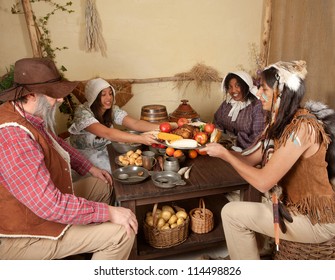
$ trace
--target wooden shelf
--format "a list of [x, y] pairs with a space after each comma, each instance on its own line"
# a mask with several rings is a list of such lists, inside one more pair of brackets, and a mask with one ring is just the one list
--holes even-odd
[[[147, 244], [144, 238], [144, 234], [142, 229], [145, 213], [152, 210], [153, 205], [149, 205], [138, 207], [137, 212], [142, 222], [139, 226], [139, 232], [137, 238], [137, 247], [138, 249], [137, 254], [139, 259], [151, 259], [188, 252], [199, 250], [204, 248], [204, 246], [208, 247], [212, 247], [224, 244], [225, 241], [222, 226], [220, 214], [222, 208], [228, 201], [224, 195], [208, 196], [204, 197], [206, 208], [212, 210], [214, 217], [214, 228], [211, 232], [204, 234], [198, 234], [194, 233], [190, 230], [188, 238], [182, 244], [169, 248], [154, 248]], [[190, 199], [177, 201], [173, 201], [169, 203], [163, 203], [158, 206], [175, 204], [183, 208], [188, 212], [194, 208], [199, 206], [199, 198]]]

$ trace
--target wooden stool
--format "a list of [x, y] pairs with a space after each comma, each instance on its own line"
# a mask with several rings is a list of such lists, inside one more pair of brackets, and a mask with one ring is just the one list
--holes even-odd
[[284, 240], [280, 240], [279, 252], [275, 252], [273, 259], [276, 260], [335, 260], [335, 237], [330, 240], [322, 243], [305, 243], [295, 242]]

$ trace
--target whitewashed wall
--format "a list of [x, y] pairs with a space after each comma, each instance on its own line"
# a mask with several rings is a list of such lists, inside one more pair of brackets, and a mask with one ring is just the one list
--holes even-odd
[[[101, 18], [104, 38], [107, 45], [107, 56], [103, 57], [100, 53], [88, 53], [84, 52], [85, 28], [85, 10], [86, 0], [72, 1], [74, 13], [58, 12], [50, 18], [49, 27], [54, 47], [69, 47], [57, 53], [56, 62], [58, 67], [64, 65], [67, 69], [66, 78], [74, 80], [86, 80], [96, 76], [107, 78], [140, 79], [173, 76], [178, 73], [188, 71], [197, 63], [203, 63], [218, 70], [222, 78], [228, 71], [237, 69], [240, 64], [248, 70], [254, 67], [250, 51], [250, 44], [259, 45], [262, 27], [263, 0], [148, 0], [96, 0], [97, 8]], [[141, 106], [149, 104], [165, 104], [170, 114], [178, 107], [181, 99], [186, 98], [203, 119], [210, 120], [223, 98], [219, 84], [213, 84], [209, 96], [191, 86], [185, 91], [176, 89], [174, 82], [149, 84], [133, 84], [134, 97], [123, 108], [135, 117], [140, 117]], [[6, 68], [20, 58], [32, 56], [31, 48], [24, 15], [11, 15], [10, 8], [16, 1], [0, 0], [0, 23], [2, 43], [0, 45], [0, 75], [6, 74]], [[32, 7], [37, 17], [43, 16], [52, 9], [45, 3], [33, 3]], [[59, 116], [58, 132], [66, 130], [66, 117]], [[53, 0], [63, 5], [68, 0]]]

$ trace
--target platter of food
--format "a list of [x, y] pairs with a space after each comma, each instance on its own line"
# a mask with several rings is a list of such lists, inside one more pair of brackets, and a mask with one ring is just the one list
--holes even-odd
[[159, 131], [156, 137], [158, 141], [165, 141], [166, 146], [169, 147], [180, 150], [189, 150], [202, 148], [208, 143], [212, 143], [214, 142], [219, 143], [222, 135], [222, 130], [216, 128], [213, 123], [197, 122], [190, 122], [184, 118], [180, 118], [177, 123], [178, 124], [177, 128], [172, 128], [169, 122], [165, 122], [160, 124]]
[[138, 149], [139, 150], [133, 151], [128, 151], [127, 153], [123, 154], [120, 155], [115, 158], [115, 163], [120, 166], [142, 166], [142, 151]]

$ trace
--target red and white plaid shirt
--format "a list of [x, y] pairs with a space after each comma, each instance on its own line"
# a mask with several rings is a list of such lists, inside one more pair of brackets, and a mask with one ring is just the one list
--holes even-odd
[[[62, 194], [55, 186], [51, 180], [49, 172], [45, 165], [44, 158], [41, 147], [26, 131], [16, 126], [7, 126], [0, 129], [0, 183], [13, 195], [33, 212], [40, 217], [46, 220], [64, 224], [87, 224], [97, 222], [104, 222], [109, 220], [108, 208], [107, 204], [90, 201], [70, 194]], [[92, 166], [92, 164], [64, 140], [49, 132], [56, 141], [69, 153], [71, 166], [75, 170], [82, 175], [86, 174]], [[25, 113], [25, 117], [51, 142], [51, 140], [45, 130], [44, 122], [41, 118]]]

